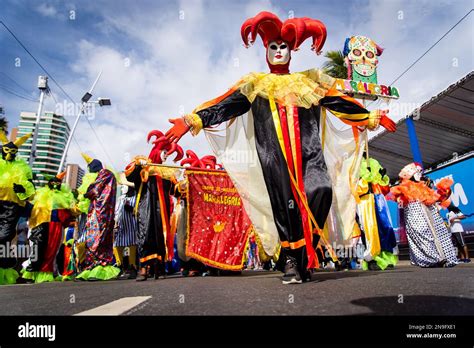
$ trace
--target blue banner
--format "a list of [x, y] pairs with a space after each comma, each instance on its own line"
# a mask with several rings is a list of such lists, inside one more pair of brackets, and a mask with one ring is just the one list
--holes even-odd
[[[468, 158], [447, 166], [433, 171], [425, 175], [432, 179], [436, 184], [441, 178], [450, 177], [454, 182], [452, 189], [451, 202], [461, 210], [465, 215], [474, 214], [474, 182], [473, 178], [474, 170], [474, 157], [470, 157]], [[461, 221], [466, 233], [474, 233], [474, 215]], [[445, 220], [446, 218], [447, 210], [443, 209], [440, 213]]]

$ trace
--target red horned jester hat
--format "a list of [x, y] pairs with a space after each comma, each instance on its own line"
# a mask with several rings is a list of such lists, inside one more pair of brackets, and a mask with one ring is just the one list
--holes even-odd
[[254, 43], [258, 34], [262, 39], [264, 45], [267, 50], [266, 57], [271, 73], [284, 74], [289, 73], [289, 65], [291, 58], [290, 50], [297, 51], [302, 43], [307, 39], [312, 37], [312, 42], [311, 49], [319, 55], [326, 39], [327, 33], [325, 25], [320, 21], [306, 17], [286, 19], [283, 23], [275, 14], [264, 11], [253, 17], [246, 20], [241, 27], [241, 36], [244, 43], [247, 48]]
[[174, 153], [177, 153], [173, 161], [176, 162], [182, 159], [184, 155], [183, 150], [177, 143], [171, 143], [164, 135], [161, 131], [157, 130], [152, 130], [147, 136], [147, 142], [150, 142], [151, 138], [153, 137], [157, 138], [153, 142], [153, 147], [148, 157], [152, 160], [153, 163], [161, 164], [169, 156]]

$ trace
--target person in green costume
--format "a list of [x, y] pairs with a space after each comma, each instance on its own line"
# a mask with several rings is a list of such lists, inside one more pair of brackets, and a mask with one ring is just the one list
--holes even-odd
[[65, 171], [55, 176], [44, 175], [48, 180], [48, 184], [37, 190], [36, 194], [33, 201], [33, 207], [29, 221], [29, 226], [31, 230], [29, 239], [34, 249], [30, 255], [30, 257], [23, 265], [22, 274], [22, 278], [29, 282], [41, 283], [46, 282], [50, 282], [55, 280], [54, 273], [57, 273], [56, 257], [61, 245], [64, 228], [69, 225], [74, 213], [75, 201], [74, 197], [70, 189], [66, 184], [61, 184], [66, 173]]
[[358, 208], [365, 235], [366, 248], [362, 265], [363, 269], [379, 270], [394, 267], [398, 260], [397, 255], [396, 240], [385, 196], [390, 191], [389, 182], [389, 178], [386, 174], [386, 170], [382, 167], [378, 161], [373, 158], [363, 159], [361, 163], [358, 190], [360, 201]]
[[[25, 161], [17, 157], [18, 148], [31, 136], [31, 133], [23, 136], [13, 142], [8, 140], [4, 132], [0, 131], [0, 141], [2, 142], [0, 164], [0, 249], [5, 252], [9, 250], [11, 241], [15, 238], [16, 232], [16, 227], [22, 211], [25, 206], [28, 199], [34, 195], [35, 189], [32, 180], [32, 173], [31, 169]], [[6, 253], [0, 256], [0, 285], [9, 284], [15, 284], [19, 274], [14, 268], [16, 264], [16, 258], [10, 257]]]

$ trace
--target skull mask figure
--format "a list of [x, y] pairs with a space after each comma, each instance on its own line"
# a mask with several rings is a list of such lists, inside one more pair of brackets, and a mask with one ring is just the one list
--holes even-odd
[[346, 57], [346, 63], [348, 67], [348, 78], [357, 81], [367, 82], [377, 84], [377, 77], [376, 68], [378, 63], [378, 59], [377, 57], [381, 55], [383, 50], [372, 40], [363, 36], [353, 36], [350, 38], [346, 39], [344, 50], [344, 54]]

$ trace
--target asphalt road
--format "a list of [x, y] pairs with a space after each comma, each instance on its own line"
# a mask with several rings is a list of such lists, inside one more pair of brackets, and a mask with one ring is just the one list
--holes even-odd
[[[124, 315], [474, 315], [474, 264], [464, 264], [448, 269], [423, 269], [403, 263], [394, 270], [384, 271], [323, 271], [313, 274], [313, 281], [299, 285], [282, 285], [280, 280], [281, 272], [247, 271], [240, 276], [222, 277], [170, 277], [166, 279], [137, 282], [133, 280], [100, 282], [71, 282], [0, 286], [0, 315], [72, 315], [96, 309], [107, 304]], [[127, 301], [130, 296], [132, 305], [124, 305]]]

